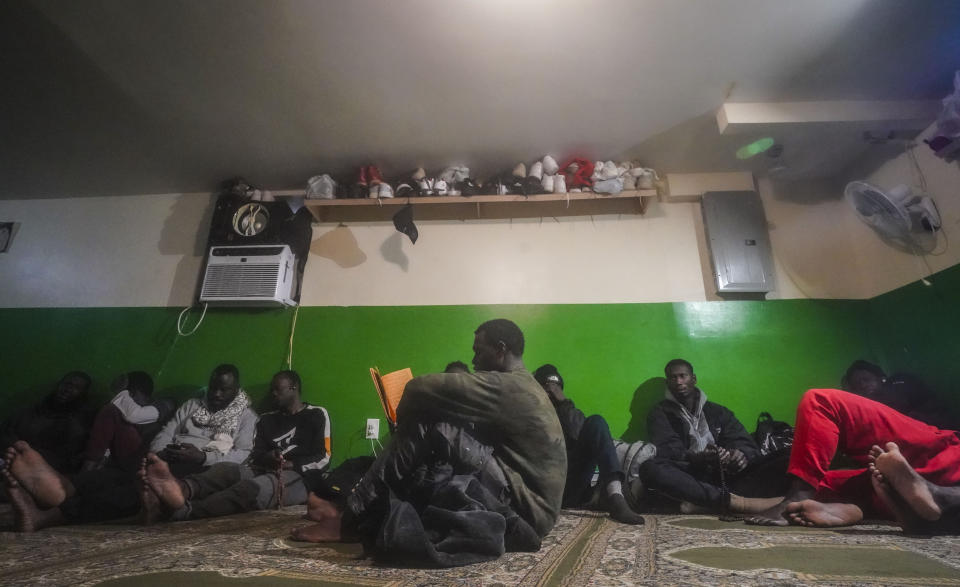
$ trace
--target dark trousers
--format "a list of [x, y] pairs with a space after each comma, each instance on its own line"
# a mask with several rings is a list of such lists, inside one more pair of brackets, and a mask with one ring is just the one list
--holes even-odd
[[[277, 505], [277, 474], [257, 472], [246, 466], [233, 463], [219, 463], [200, 473], [188, 476], [183, 480], [190, 488], [190, 498], [183, 508], [174, 513], [174, 519], [182, 520], [222, 516], [251, 511], [266, 509]], [[284, 484], [282, 506], [305, 504], [307, 497], [307, 490], [299, 473], [292, 470], [284, 470], [280, 478]]]
[[[720, 478], [715, 469], [706, 470], [695, 468], [689, 462], [657, 457], [647, 461], [641, 466], [640, 475], [645, 485], [674, 500], [690, 502], [698, 506], [717, 508], [724, 507]], [[786, 470], [790, 455], [783, 454], [761, 457], [741, 472], [725, 476], [728, 492], [747, 497], [773, 497], [785, 494], [788, 483]]]
[[60, 510], [67, 522], [77, 524], [111, 520], [136, 514], [140, 506], [140, 496], [136, 481], [136, 473], [119, 468], [108, 466], [102, 469], [80, 473], [71, 478], [77, 492], [60, 504]]
[[366, 524], [377, 521], [370, 519], [384, 513], [382, 507], [373, 507], [387, 498], [389, 490], [402, 500], [416, 503], [429, 494], [437, 483], [454, 475], [474, 475], [502, 504], [510, 505], [509, 485], [502, 470], [493, 457], [493, 448], [481, 442], [463, 427], [445, 422], [431, 424], [418, 424], [399, 430], [347, 498], [347, 510]]
[[[108, 465], [103, 468], [78, 474], [70, 478], [76, 490], [75, 494], [64, 501], [59, 507], [67, 523], [78, 524], [105, 521], [136, 515], [140, 508], [140, 492], [137, 482], [137, 471]], [[203, 465], [177, 463], [170, 466], [172, 472], [178, 477], [203, 470]]]
[[595, 468], [599, 468], [601, 485], [618, 478], [621, 482], [624, 478], [621, 463], [617, 456], [607, 422], [602, 416], [592, 415], [585, 420], [576, 443], [568, 447], [568, 467], [563, 499], [563, 507], [574, 507], [589, 501], [591, 494], [591, 482]]

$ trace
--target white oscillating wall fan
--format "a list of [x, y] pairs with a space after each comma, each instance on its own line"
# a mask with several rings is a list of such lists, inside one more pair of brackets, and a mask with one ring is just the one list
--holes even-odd
[[847, 184], [844, 193], [845, 198], [854, 209], [861, 220], [873, 228], [884, 240], [896, 245], [909, 252], [915, 253], [930, 253], [936, 246], [937, 240], [936, 233], [941, 227], [941, 218], [933, 199], [926, 195], [914, 195], [909, 187], [901, 185], [885, 190], [863, 181], [854, 181]]

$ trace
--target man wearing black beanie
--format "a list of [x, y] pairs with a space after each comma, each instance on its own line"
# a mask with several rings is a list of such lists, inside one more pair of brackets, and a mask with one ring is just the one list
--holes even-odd
[[563, 392], [564, 386], [563, 380], [555, 365], [545, 363], [534, 372], [534, 377], [547, 393], [556, 411], [564, 433], [568, 462], [568, 467], [563, 499], [563, 507], [584, 506], [591, 498], [591, 481], [595, 468], [599, 468], [604, 504], [612, 519], [628, 524], [644, 524], [644, 518], [630, 509], [623, 494], [622, 485], [625, 477], [620, 460], [617, 456], [607, 422], [599, 415], [585, 416]]

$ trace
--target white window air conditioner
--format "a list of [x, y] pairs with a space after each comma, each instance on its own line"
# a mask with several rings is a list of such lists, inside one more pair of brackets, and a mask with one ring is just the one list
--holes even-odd
[[214, 246], [210, 248], [199, 299], [200, 303], [237, 306], [254, 306], [297, 305], [291, 298], [295, 272], [295, 257], [288, 245], [251, 245], [247, 246]]

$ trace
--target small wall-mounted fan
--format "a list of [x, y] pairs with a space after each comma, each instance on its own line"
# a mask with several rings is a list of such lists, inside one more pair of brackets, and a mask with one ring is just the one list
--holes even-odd
[[910, 253], [929, 253], [936, 247], [937, 241], [936, 233], [941, 227], [941, 217], [933, 199], [926, 195], [914, 195], [909, 187], [900, 184], [886, 191], [862, 180], [848, 183], [844, 191], [845, 198], [854, 209], [861, 220], [873, 228], [885, 240]]

